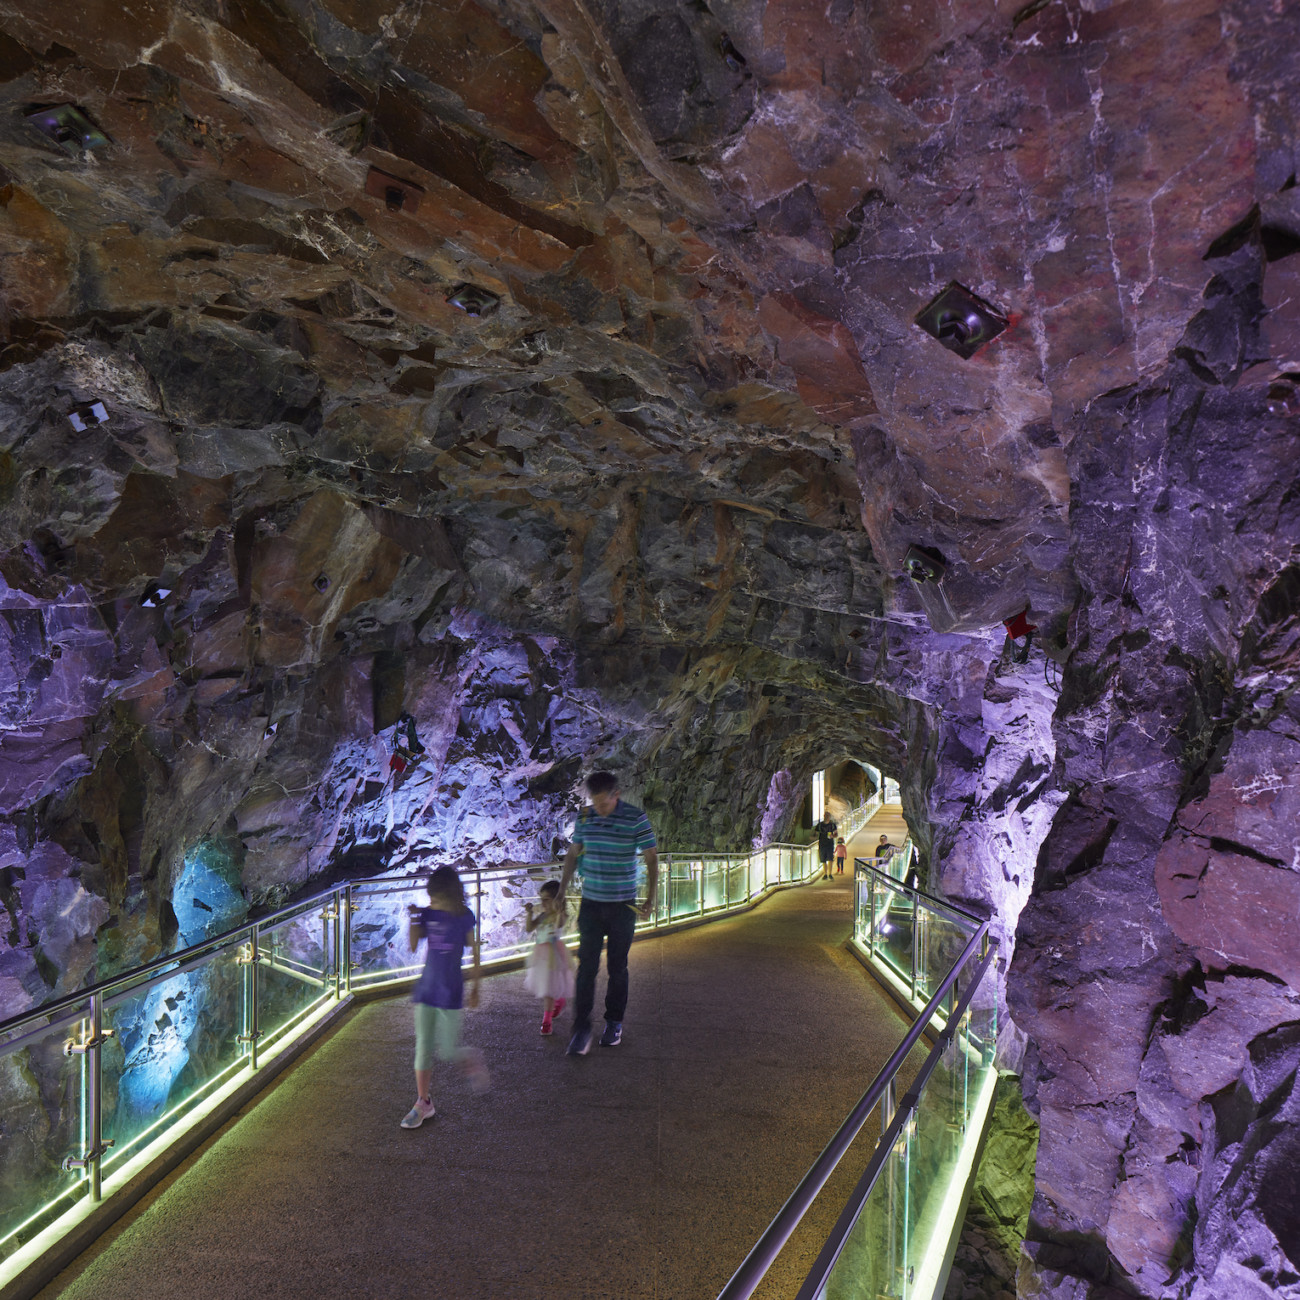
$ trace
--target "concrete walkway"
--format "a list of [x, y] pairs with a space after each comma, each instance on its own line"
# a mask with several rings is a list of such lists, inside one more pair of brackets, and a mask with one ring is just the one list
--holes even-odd
[[[444, 1071], [434, 1076], [437, 1118], [414, 1132], [397, 1127], [411, 1100], [411, 1011], [404, 999], [363, 1005], [256, 1104], [238, 1116], [40, 1295], [75, 1300], [258, 1297], [455, 1297], [459, 1300], [708, 1300], [717, 1293], [906, 1031], [906, 1021], [842, 945], [850, 929], [850, 875], [782, 892], [746, 915], [635, 943], [631, 959], [631, 997], [622, 1045], [566, 1058], [568, 1014], [552, 1039], [540, 1037], [538, 1004], [523, 991], [519, 973], [487, 978], [479, 1011], [467, 1013], [465, 1042], [483, 1047], [493, 1078], [492, 1091], [477, 1097]], [[838, 1213], [879, 1132], [873, 1122], [759, 1294], [791, 1297]]]

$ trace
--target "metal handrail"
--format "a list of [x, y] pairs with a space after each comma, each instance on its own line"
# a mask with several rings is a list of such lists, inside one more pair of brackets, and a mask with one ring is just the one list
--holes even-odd
[[[747, 1300], [753, 1293], [855, 1139], [908, 1055], [927, 1028], [967, 963], [987, 935], [990, 921], [983, 920], [898, 1047], [876, 1077], [719, 1295], [717, 1300]], [[957, 1017], [949, 1017], [948, 1028], [957, 1022]]]
[[855, 869], [860, 868], [865, 873], [872, 873], [888, 884], [890, 888], [897, 890], [902, 889], [922, 900], [933, 910], [949, 912], [964, 921], [982, 925], [984, 918], [946, 900], [938, 898], [914, 886], [906, 886], [896, 877], [872, 864], [876, 860], [857, 858], [855, 862]]
[[[128, 984], [134, 991], [143, 988], [151, 975], [168, 976], [184, 973], [183, 967], [221, 947], [246, 941], [255, 926], [265, 928], [272, 926], [333, 897], [339, 891], [350, 888], [370, 894], [408, 889], [421, 883], [422, 873], [358, 878], [339, 882], [317, 893], [295, 901], [273, 912], [240, 924], [197, 943], [131, 968], [0, 1022], [0, 1037], [40, 1022], [44, 1029], [65, 1010], [82, 1006], [95, 994], [110, 995]], [[531, 872], [537, 868], [559, 868], [559, 862], [476, 869], [476, 878], [482, 881], [504, 879]], [[751, 860], [770, 849], [808, 850], [810, 846], [781, 843], [774, 843], [750, 850], [709, 852], [708, 856]], [[669, 850], [660, 855], [663, 860], [702, 855], [682, 850]], [[0, 1042], [1, 1056], [14, 1042]], [[368, 886], [394, 886], [390, 889], [372, 889]]]
[[255, 925], [264, 926], [333, 895], [344, 886], [336, 885], [306, 899], [301, 899], [253, 922], [248, 921], [189, 947], [164, 955], [38, 1007], [0, 1022], [0, 1036], [42, 1018], [55, 1016], [63, 1009], [83, 1003], [94, 994], [104, 994], [128, 984], [134, 984], [155, 972], [170, 974], [181, 973], [172, 968], [181, 963], [188, 963], [213, 949], [236, 942], [238, 936], [250, 934]]
[[997, 952], [996, 947], [990, 947], [970, 981], [908, 1092], [885, 1129], [869, 1162], [796, 1296], [796, 1300], [815, 1300], [820, 1295], [833, 1268], [842, 1253], [848, 1238], [901, 1133], [919, 1107], [921, 1095], [935, 1069], [955, 1038], [958, 1027]]

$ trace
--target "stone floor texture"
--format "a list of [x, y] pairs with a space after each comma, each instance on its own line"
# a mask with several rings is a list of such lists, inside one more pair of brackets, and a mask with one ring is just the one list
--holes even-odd
[[[850, 874], [782, 892], [745, 915], [633, 945], [630, 1001], [622, 1045], [567, 1058], [567, 1013], [553, 1038], [539, 1036], [539, 1009], [514, 972], [485, 979], [481, 1007], [466, 1016], [465, 1042], [483, 1048], [493, 1079], [491, 1091], [477, 1096], [445, 1069], [434, 1077], [437, 1117], [413, 1132], [397, 1126], [411, 1102], [411, 1013], [404, 999], [361, 1006], [261, 1100], [239, 1115], [41, 1294], [41, 1300], [161, 1300], [249, 1295], [283, 1297], [455, 1297], [459, 1300], [707, 1300], [717, 1293], [906, 1031], [905, 1019], [843, 946], [851, 925]], [[792, 1296], [879, 1135], [874, 1119], [758, 1294]], [[857, 837], [856, 849], [879, 836], [874, 826]]]

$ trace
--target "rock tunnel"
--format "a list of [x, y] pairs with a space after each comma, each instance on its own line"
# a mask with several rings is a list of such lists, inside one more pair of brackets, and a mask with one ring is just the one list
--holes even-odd
[[[160, 0], [0, 3], [0, 983], [0, 1019], [18, 1014], [343, 877], [554, 861], [592, 767], [615, 768], [667, 843], [730, 850], [791, 834], [815, 774], [853, 760], [894, 776], [927, 889], [993, 919], [1003, 1023], [998, 1052], [1039, 1128], [1034, 1197], [1020, 1248], [1015, 1294], [1053, 1299], [1299, 1297], [1300, 1021], [1300, 619], [1300, 9], [1264, 0], [804, 3], [800, 0]], [[410, 780], [395, 782], [389, 762], [408, 716], [424, 749]], [[166, 1090], [165, 1062], [139, 1085]]]

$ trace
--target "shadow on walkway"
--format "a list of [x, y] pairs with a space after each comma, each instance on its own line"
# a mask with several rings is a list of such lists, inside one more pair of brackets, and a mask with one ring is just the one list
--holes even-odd
[[[566, 1058], [567, 1012], [552, 1039], [539, 1036], [540, 1009], [515, 972], [484, 979], [482, 1008], [466, 1015], [465, 1041], [485, 1049], [493, 1090], [477, 1097], [443, 1069], [435, 1075], [436, 1118], [413, 1132], [397, 1127], [413, 1096], [411, 1007], [403, 999], [362, 1006], [255, 1105], [237, 1117], [41, 1294], [42, 1300], [192, 1297], [454, 1297], [458, 1300], [707, 1300], [714, 1297], [906, 1031], [906, 1021], [842, 945], [851, 928], [849, 875], [780, 893], [750, 913], [633, 945], [630, 1000], [622, 1045]], [[879, 1134], [874, 1120], [759, 1294], [792, 1296]]]

